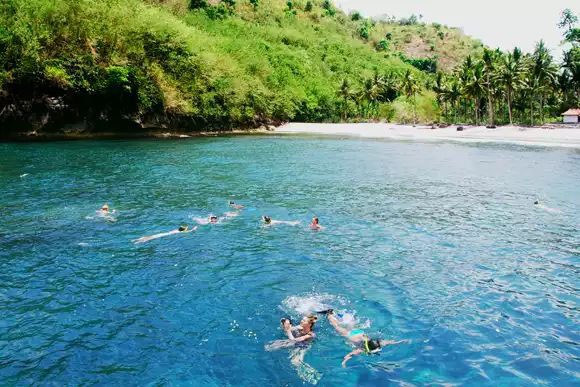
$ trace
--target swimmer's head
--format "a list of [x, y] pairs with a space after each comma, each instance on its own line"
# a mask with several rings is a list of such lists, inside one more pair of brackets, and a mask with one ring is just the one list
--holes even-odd
[[229, 205], [233, 205], [236, 203], [234, 201], [230, 200], [229, 203]]
[[211, 221], [209, 222], [216, 223], [217, 223], [218, 219], [218, 217], [214, 215], [211, 215], [209, 219]]
[[378, 353], [381, 349], [381, 347], [380, 340], [366, 338], [364, 342], [364, 349], [366, 353]]
[[318, 223], [319, 225], [319, 221], [318, 217], [313, 217], [312, 222], [312, 223], [317, 225]]
[[272, 219], [270, 218], [272, 217], [267, 216], [263, 216], [263, 220], [266, 224], [270, 224]]
[[314, 323], [315, 324], [318, 318], [314, 315], [307, 315], [309, 316], [305, 316], [301, 321], [300, 325], [304, 327], [308, 327], [311, 331], [314, 327]]
[[105, 203], [101, 208], [101, 210], [106, 212], [109, 211], [109, 205]]
[[178, 230], [179, 232], [183, 232], [187, 230], [188, 226], [187, 225], [183, 225], [179, 227]]
[[536, 200], [534, 203], [534, 205], [539, 205], [539, 200]]

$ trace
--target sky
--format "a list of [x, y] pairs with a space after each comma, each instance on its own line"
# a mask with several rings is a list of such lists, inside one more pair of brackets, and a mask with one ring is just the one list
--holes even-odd
[[532, 51], [537, 41], [543, 39], [555, 57], [560, 57], [563, 49], [560, 45], [562, 40], [562, 33], [557, 26], [562, 10], [570, 7], [580, 18], [580, 0], [485, 0], [481, 1], [469, 0], [335, 0], [336, 4], [347, 11], [358, 10], [365, 16], [392, 15], [398, 18], [407, 17], [412, 14], [423, 15], [423, 22], [436, 22], [450, 26], [461, 28], [466, 34], [481, 40], [484, 44], [493, 48], [499, 47], [503, 50], [510, 50], [517, 46], [526, 52]]

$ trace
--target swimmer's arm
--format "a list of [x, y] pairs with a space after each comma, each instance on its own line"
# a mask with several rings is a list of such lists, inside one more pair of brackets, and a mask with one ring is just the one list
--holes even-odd
[[380, 343], [382, 347], [384, 347], [388, 345], [394, 345], [398, 344], [407, 343], [410, 341], [408, 340], [401, 340], [397, 341], [387, 340], [380, 340], [382, 341]]
[[346, 368], [346, 364], [352, 357], [357, 356], [363, 353], [364, 352], [360, 349], [356, 349], [349, 353], [343, 358], [342, 365], [343, 368]]
[[294, 339], [294, 342], [301, 342], [312, 339], [315, 337], [315, 334], [312, 332], [308, 334]]

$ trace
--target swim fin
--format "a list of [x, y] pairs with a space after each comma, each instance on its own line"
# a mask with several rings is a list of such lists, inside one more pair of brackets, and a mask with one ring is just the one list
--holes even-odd
[[329, 309], [325, 310], [315, 312], [318, 314], [326, 315], [331, 314], [335, 311], [332, 309]]

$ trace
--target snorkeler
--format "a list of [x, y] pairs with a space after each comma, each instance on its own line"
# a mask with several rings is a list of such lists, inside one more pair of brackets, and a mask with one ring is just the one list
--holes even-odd
[[198, 228], [196, 227], [190, 228], [186, 225], [181, 225], [178, 229], [163, 233], [156, 234], [151, 236], [145, 236], [131, 241], [135, 243], [136, 244], [144, 243], [146, 242], [164, 237], [176, 234], [183, 233], [189, 233], [194, 231]]
[[288, 221], [274, 220], [269, 216], [262, 216], [262, 220], [264, 223], [264, 224], [268, 226], [271, 225], [283, 224], [288, 225], [295, 226], [301, 223], [298, 221]]
[[102, 215], [107, 215], [112, 214], [116, 212], [114, 209], [112, 211], [107, 203], [106, 203], [104, 204], [103, 204], [101, 208], [96, 212], [98, 212]]
[[244, 206], [236, 203], [235, 202], [230, 200], [229, 202], [229, 206], [235, 209], [240, 210], [244, 208]]
[[319, 224], [319, 218], [314, 216], [309, 226], [311, 229], [316, 230], [320, 230], [324, 228], [324, 227]]
[[398, 344], [406, 342], [405, 340], [399, 341], [394, 341], [369, 338], [362, 329], [357, 329], [349, 330], [341, 326], [332, 309], [327, 310], [318, 313], [326, 314], [329, 322], [340, 335], [348, 339], [351, 344], [355, 347], [355, 349], [343, 357], [342, 366], [346, 368], [346, 364], [352, 357], [364, 354], [375, 354], [381, 351], [382, 347], [389, 345]]

